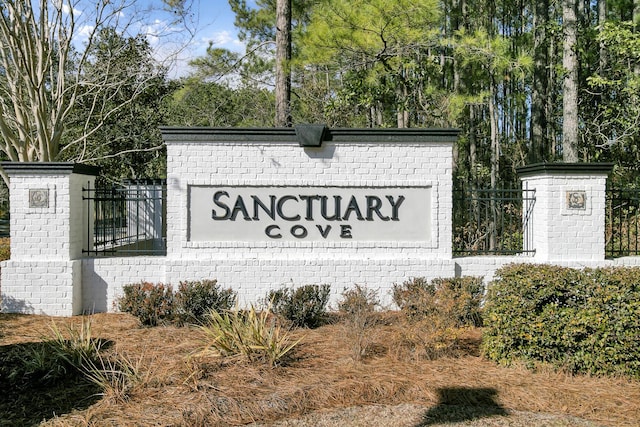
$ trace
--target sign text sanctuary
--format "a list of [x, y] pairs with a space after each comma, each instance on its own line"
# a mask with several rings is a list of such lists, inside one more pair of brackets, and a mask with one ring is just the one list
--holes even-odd
[[267, 240], [290, 241], [312, 240], [325, 241], [358, 240], [428, 240], [430, 236], [430, 219], [431, 187], [279, 187], [235, 187], [191, 186], [189, 193], [189, 222], [190, 240], [233, 240], [246, 241]]

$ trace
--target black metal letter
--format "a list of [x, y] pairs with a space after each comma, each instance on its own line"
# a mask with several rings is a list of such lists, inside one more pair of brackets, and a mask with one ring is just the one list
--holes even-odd
[[296, 215], [292, 217], [288, 217], [284, 215], [283, 210], [282, 210], [284, 202], [288, 201], [289, 200], [298, 200], [295, 196], [289, 195], [285, 195], [280, 198], [277, 203], [277, 213], [279, 217], [287, 221], [296, 221], [300, 220], [301, 216], [300, 215]]
[[212, 208], [212, 220], [226, 220], [230, 218], [230, 208], [219, 200], [223, 196], [229, 196], [228, 192], [224, 191], [217, 191], [213, 197], [213, 201], [215, 205], [223, 209], [224, 209], [224, 215], [217, 215], [216, 210]]
[[304, 238], [308, 235], [308, 231], [307, 230], [304, 226], [300, 225], [296, 225], [291, 228], [291, 233], [294, 237], [299, 238]]
[[367, 215], [366, 217], [367, 221], [373, 221], [373, 213], [375, 212], [379, 218], [384, 221], [388, 221], [391, 219], [387, 216], [383, 216], [380, 211], [380, 209], [382, 206], [382, 202], [380, 198], [376, 196], [366, 196], [367, 208]]
[[282, 235], [278, 233], [279, 234], [272, 234], [273, 230], [279, 230], [279, 226], [277, 225], [271, 225], [267, 227], [266, 226], [265, 233], [266, 235], [271, 238], [276, 239], [282, 238]]
[[398, 197], [397, 201], [394, 201], [393, 196], [389, 195], [385, 197], [389, 200], [392, 208], [392, 218], [390, 218], [394, 221], [398, 221], [399, 219], [398, 215], [398, 211], [401, 205], [405, 199], [405, 196], [402, 195], [398, 196]]

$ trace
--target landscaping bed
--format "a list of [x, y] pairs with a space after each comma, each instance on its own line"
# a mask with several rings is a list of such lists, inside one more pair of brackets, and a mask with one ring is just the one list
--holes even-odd
[[634, 426], [640, 418], [640, 382], [623, 378], [573, 375], [547, 367], [501, 366], [480, 356], [481, 328], [463, 328], [443, 354], [417, 350], [399, 312], [378, 313], [356, 358], [350, 324], [337, 318], [315, 329], [293, 329], [291, 338], [302, 339], [286, 360], [276, 366], [248, 361], [240, 356], [221, 357], [205, 349], [205, 337], [199, 328], [188, 326], [142, 327], [136, 318], [128, 314], [96, 314], [90, 317], [92, 338], [102, 340], [104, 357], [114, 356], [128, 361], [134, 370], [121, 387], [114, 383], [105, 388], [96, 388], [72, 372], [50, 383], [33, 378], [18, 389], [7, 378], [12, 363], [20, 363], [13, 355], [50, 337], [53, 323], [60, 332], [72, 325], [79, 328], [84, 318], [53, 318], [45, 316], [0, 314], [0, 355], [3, 365], [0, 380], [0, 425], [185, 425], [267, 425], [282, 426], [395, 425], [564, 426], [583, 425]]

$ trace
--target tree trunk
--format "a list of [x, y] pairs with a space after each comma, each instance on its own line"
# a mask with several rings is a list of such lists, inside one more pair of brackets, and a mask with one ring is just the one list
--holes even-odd
[[477, 151], [476, 128], [475, 104], [471, 104], [469, 107], [469, 165], [471, 173], [472, 181], [472, 188], [475, 188], [478, 180], [476, 162], [477, 164]]
[[276, 7], [276, 73], [275, 86], [276, 110], [275, 127], [288, 127], [292, 126], [291, 108], [290, 104], [291, 90], [291, 75], [290, 71], [291, 49], [291, 0], [277, 0]]
[[499, 167], [500, 147], [498, 127], [499, 127], [498, 119], [496, 109], [496, 92], [497, 90], [494, 76], [490, 76], [490, 83], [488, 103], [489, 113], [490, 132], [491, 154], [491, 173], [490, 177], [492, 190], [496, 188], [499, 175]]
[[549, 35], [548, 50], [548, 85], [546, 95], [545, 115], [547, 119], [546, 137], [549, 142], [552, 160], [557, 157], [558, 143], [558, 127], [555, 119], [559, 116], [558, 107], [559, 103], [558, 98], [559, 94], [559, 90], [555, 90], [559, 80], [557, 69], [554, 64], [558, 63], [558, 43], [555, 37]]
[[[491, 190], [497, 189], [497, 185], [499, 174], [500, 147], [498, 127], [498, 119], [496, 109], [496, 103], [497, 87], [494, 76], [490, 76], [489, 116], [490, 126], [491, 152]], [[489, 250], [495, 250], [497, 247], [497, 226], [501, 212], [498, 211], [497, 206], [496, 196], [495, 192], [491, 192], [490, 200], [491, 220], [489, 227]]]
[[406, 128], [410, 127], [409, 118], [409, 112], [406, 107], [408, 99], [408, 90], [406, 85], [404, 76], [402, 76], [399, 85], [396, 89], [397, 98], [396, 100], [397, 110], [396, 114], [397, 118], [397, 128]]
[[576, 0], [563, 0], [562, 4], [563, 26], [563, 33], [564, 37], [563, 48], [563, 67], [564, 71], [563, 86], [563, 141], [562, 148], [564, 162], [573, 163], [578, 161], [578, 64], [576, 48], [577, 48], [577, 13]]
[[546, 160], [550, 156], [549, 142], [546, 131], [547, 125], [547, 116], [546, 112], [548, 83], [548, 74], [547, 70], [548, 62], [548, 44], [546, 34], [546, 26], [548, 22], [549, 6], [548, 0], [539, 0], [535, 2], [534, 27], [534, 62], [533, 81], [531, 99], [531, 112], [530, 143], [529, 162], [533, 163]]
[[[599, 45], [599, 73], [602, 77], [607, 64], [606, 57], [606, 51], [605, 46], [602, 40]], [[601, 29], [604, 25], [606, 21], [606, 15], [607, 9], [606, 4], [606, 0], [598, 0], [598, 23]], [[635, 13], [635, 7], [634, 10]]]
[[[633, 14], [632, 18], [633, 20], [634, 30], [637, 34], [638, 30], [638, 25], [640, 25], [640, 0], [634, 0], [633, 3]], [[636, 75], [640, 75], [640, 65], [636, 63], [634, 67], [634, 72]]]

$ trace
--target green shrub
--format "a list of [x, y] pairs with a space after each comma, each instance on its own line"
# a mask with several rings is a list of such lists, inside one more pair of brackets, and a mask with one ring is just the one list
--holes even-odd
[[216, 280], [203, 280], [201, 281], [187, 281], [181, 282], [175, 296], [175, 305], [176, 319], [180, 324], [191, 323], [201, 324], [211, 310], [220, 311], [228, 310], [234, 307], [236, 303], [236, 293], [230, 289], [223, 289], [218, 285]]
[[617, 374], [640, 378], [640, 268], [615, 268], [579, 270], [547, 265], [513, 264], [497, 271], [488, 293], [484, 313], [483, 352], [491, 359], [505, 363], [511, 363], [518, 360], [547, 362], [575, 373], [604, 374]]
[[200, 327], [207, 339], [205, 350], [213, 349], [222, 356], [240, 355], [253, 362], [260, 361], [265, 362], [272, 366], [281, 363], [283, 359], [301, 340], [293, 341], [287, 332], [277, 325], [268, 308], [259, 313], [252, 305], [248, 311], [234, 310], [227, 310], [221, 313], [217, 311], [210, 311], [208, 322]]
[[286, 287], [268, 292], [266, 299], [267, 303], [272, 307], [272, 312], [291, 322], [294, 327], [306, 327], [313, 328], [319, 326], [325, 319], [326, 309], [328, 302], [330, 290], [330, 285], [305, 285], [294, 289]]
[[178, 290], [174, 293], [171, 285], [155, 284], [148, 282], [142, 282], [123, 286], [123, 295], [117, 301], [119, 310], [133, 315], [139, 319], [144, 326], [155, 326], [175, 322], [179, 324], [192, 323], [202, 323], [210, 310], [227, 310], [235, 305], [236, 293], [230, 289], [223, 289], [218, 285], [216, 280], [203, 280], [201, 281], [188, 281], [180, 282]]
[[123, 285], [123, 296], [118, 299], [117, 303], [120, 311], [129, 313], [138, 318], [143, 325], [154, 326], [170, 322], [174, 319], [174, 295], [171, 285], [155, 284], [143, 281], [139, 283]]
[[392, 291], [392, 297], [397, 306], [411, 319], [419, 320], [436, 315], [446, 316], [454, 321], [455, 326], [480, 326], [482, 321], [481, 307], [484, 290], [482, 278], [476, 277], [448, 278], [438, 278], [428, 282], [424, 277], [416, 277], [406, 281], [399, 285], [394, 283]]

